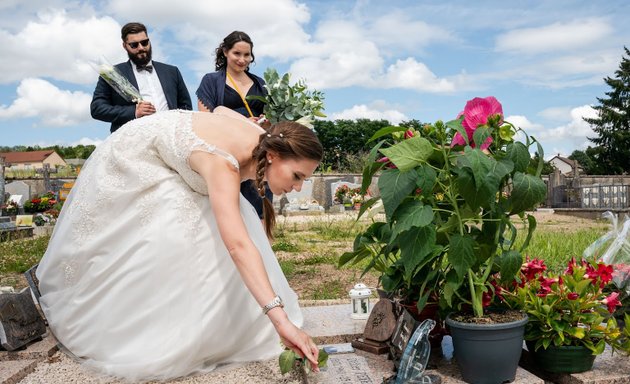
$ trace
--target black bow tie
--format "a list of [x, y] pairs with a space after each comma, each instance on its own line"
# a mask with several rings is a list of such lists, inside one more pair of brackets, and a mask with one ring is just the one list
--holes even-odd
[[140, 72], [144, 70], [150, 73], [152, 73], [153, 69], [153, 66], [151, 65], [146, 65], [144, 66], [138, 66], [136, 67], [138, 72]]

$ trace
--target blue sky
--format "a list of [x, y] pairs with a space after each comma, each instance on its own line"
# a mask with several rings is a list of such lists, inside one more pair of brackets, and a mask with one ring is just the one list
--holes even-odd
[[0, 0], [0, 145], [56, 145], [97, 144], [109, 135], [109, 124], [91, 119], [88, 105], [98, 76], [89, 64], [104, 57], [113, 64], [127, 59], [120, 40], [120, 27], [130, 20], [146, 23], [152, 43], [154, 59], [179, 66], [196, 107], [195, 91], [203, 74], [214, 70], [213, 51], [225, 35], [236, 29], [245, 31], [253, 38], [256, 64], [251, 71], [261, 76], [269, 66], [292, 74], [292, 79], [305, 79], [309, 87], [323, 91], [328, 119], [383, 118], [395, 123], [413, 118], [425, 122], [454, 119], [471, 97], [495, 95], [503, 105], [505, 119], [525, 129], [543, 144], [546, 159], [556, 154], [569, 155], [574, 149], [584, 149], [593, 133], [582, 117], [594, 116], [592, 105], [609, 90], [602, 78], [615, 74], [630, 38], [630, 3], [626, 0], [590, 1], [565, 0], [543, 1], [443, 1], [316, 0], [310, 1], [138, 0]]

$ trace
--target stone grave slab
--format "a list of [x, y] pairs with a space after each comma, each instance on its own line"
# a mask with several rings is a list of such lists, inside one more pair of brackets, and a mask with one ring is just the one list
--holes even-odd
[[360, 336], [363, 332], [365, 328], [367, 320], [357, 320], [351, 319], [352, 308], [350, 303], [343, 304], [313, 307], [302, 307], [304, 322], [303, 328], [310, 336], [321, 340], [326, 337], [335, 337], [347, 335]]
[[354, 354], [335, 354], [329, 356], [327, 366], [325, 370], [321, 370], [319, 374], [311, 374], [308, 378], [308, 382], [314, 384], [378, 384], [382, 383], [382, 378], [377, 378], [371, 370], [366, 359], [362, 356]]
[[0, 383], [5, 384], [14, 384], [18, 383], [25, 377], [30, 373], [34, 371], [37, 365], [37, 360], [31, 359], [26, 360], [0, 361]]
[[8, 352], [6, 351], [0, 351], [0, 362], [4, 361], [13, 360], [43, 359], [52, 356], [55, 352], [59, 350], [57, 341], [49, 331], [43, 338], [43, 340], [30, 343], [25, 349], [21, 350]]

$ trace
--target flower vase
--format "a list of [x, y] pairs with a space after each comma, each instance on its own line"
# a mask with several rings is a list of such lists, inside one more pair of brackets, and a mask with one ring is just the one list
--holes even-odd
[[548, 372], [555, 373], [578, 373], [591, 370], [596, 356], [592, 354], [591, 350], [584, 346], [559, 346], [551, 345], [546, 348], [541, 348], [535, 350], [535, 341], [526, 341], [527, 348], [533, 359], [536, 366]]

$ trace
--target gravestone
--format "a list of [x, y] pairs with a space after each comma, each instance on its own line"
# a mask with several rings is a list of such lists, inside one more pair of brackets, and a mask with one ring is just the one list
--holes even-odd
[[27, 183], [20, 181], [14, 181], [16, 182], [6, 183], [5, 188], [6, 192], [12, 195], [21, 195], [21, 201], [19, 205], [21, 206], [30, 198], [31, 194], [31, 187]]
[[0, 344], [6, 351], [12, 351], [22, 347], [33, 341], [40, 339], [46, 332], [46, 325], [43, 319], [39, 313], [33, 301], [30, 288], [25, 288], [19, 293], [4, 293], [0, 294]]
[[4, 157], [0, 157], [0, 205], [4, 203], [5, 193], [5, 181], [4, 174], [5, 176], [4, 169]]
[[376, 354], [382, 354], [389, 352], [389, 347], [387, 343], [390, 339], [396, 327], [396, 318], [393, 309], [393, 305], [391, 301], [387, 299], [382, 299], [374, 305], [374, 306], [367, 321], [363, 337], [352, 341], [352, 347]]
[[288, 202], [283, 205], [281, 204], [282, 208], [282, 212], [285, 216], [293, 214], [324, 213], [324, 208], [320, 205], [318, 201], [313, 198], [313, 179], [305, 179], [300, 191], [294, 191], [284, 194]]
[[50, 164], [45, 163], [41, 169], [37, 169], [36, 171], [38, 174], [42, 174], [43, 179], [44, 183], [44, 187], [47, 192], [52, 190], [52, 185], [51, 183], [50, 174], [54, 173], [58, 173], [56, 168], [52, 168], [51, 169]]
[[403, 309], [401, 314], [398, 317], [396, 327], [392, 336], [390, 350], [390, 354], [396, 366], [398, 366], [403, 353], [406, 346], [418, 324], [418, 323], [406, 309]]

